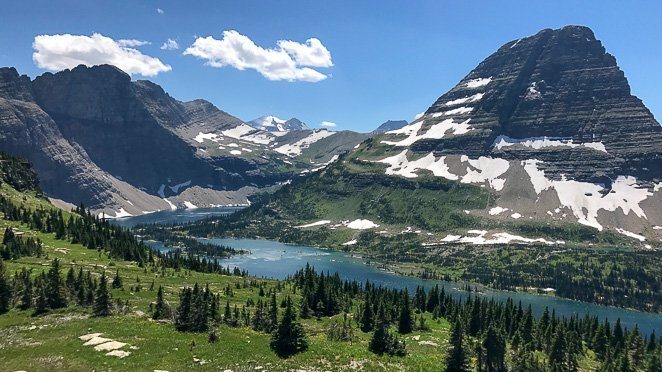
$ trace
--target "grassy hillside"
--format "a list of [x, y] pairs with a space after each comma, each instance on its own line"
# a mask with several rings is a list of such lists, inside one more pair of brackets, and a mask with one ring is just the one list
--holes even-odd
[[[198, 283], [208, 284], [211, 291], [220, 295], [222, 304], [229, 303], [231, 307], [257, 302], [260, 298], [260, 290], [277, 291], [278, 302], [288, 296], [298, 303], [300, 296], [288, 285], [282, 285], [276, 281], [229, 275], [209, 274], [182, 269], [163, 268], [156, 265], [142, 268], [139, 263], [111, 258], [106, 251], [88, 248], [67, 239], [56, 239], [55, 233], [46, 233], [34, 230], [24, 223], [7, 219], [0, 215], [0, 241], [6, 228], [11, 228], [18, 237], [38, 239], [42, 245], [42, 254], [0, 262], [8, 279], [25, 268], [35, 277], [48, 269], [56, 258], [64, 275], [69, 269], [90, 271], [97, 280], [103, 273], [112, 278], [118, 272], [124, 287], [110, 290], [116, 313], [109, 317], [94, 317], [90, 308], [74, 305], [71, 298], [67, 307], [35, 317], [33, 309], [20, 310], [13, 306], [9, 312], [0, 315], [0, 331], [5, 335], [0, 342], [0, 370], [168, 370], [172, 371], [193, 369], [234, 370], [335, 370], [361, 367], [370, 370], [433, 370], [442, 365], [446, 352], [444, 341], [448, 338], [449, 323], [442, 319], [428, 322], [431, 328], [429, 332], [407, 336], [406, 340], [416, 340], [407, 343], [408, 357], [377, 356], [367, 350], [371, 334], [356, 330], [353, 342], [330, 341], [326, 334], [330, 323], [335, 322], [340, 315], [302, 321], [310, 344], [309, 350], [286, 360], [279, 358], [269, 347], [270, 335], [244, 327], [237, 328], [223, 325], [212, 326], [220, 342], [210, 344], [207, 333], [179, 333], [170, 321], [154, 321], [150, 318], [158, 287], [163, 286], [165, 299], [173, 309], [177, 306], [181, 289]], [[23, 207], [33, 210], [54, 208], [33, 186], [20, 192], [3, 181], [0, 195]], [[122, 358], [97, 351], [78, 337], [101, 332], [103, 337], [127, 344], [120, 349], [131, 354]], [[418, 341], [428, 341], [440, 346], [430, 346]], [[67, 218], [77, 218], [69, 213]]]

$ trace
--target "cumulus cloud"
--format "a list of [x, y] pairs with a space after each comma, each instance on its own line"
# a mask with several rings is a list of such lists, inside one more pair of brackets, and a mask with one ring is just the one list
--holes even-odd
[[336, 123], [327, 121], [322, 121], [320, 124], [320, 126], [325, 127], [336, 127]]
[[230, 66], [240, 70], [253, 69], [257, 71], [269, 80], [274, 80], [318, 82], [327, 78], [328, 76], [309, 67], [329, 67], [333, 65], [330, 53], [318, 39], [308, 39], [304, 44], [287, 40], [278, 41], [276, 48], [264, 48], [255, 44], [251, 39], [234, 30], [224, 31], [220, 40], [211, 36], [203, 37], [197, 37], [193, 44], [184, 51], [184, 55], [191, 55], [204, 60], [207, 65], [219, 68]]
[[33, 44], [33, 61], [41, 68], [56, 71], [75, 67], [81, 64], [89, 66], [104, 64], [111, 64], [130, 74], [137, 74], [145, 76], [156, 76], [159, 72], [171, 71], [171, 66], [165, 64], [156, 58], [143, 54], [133, 47], [144, 45], [145, 42], [137, 40], [115, 40], [100, 34], [96, 33], [90, 36], [65, 34], [47, 35], [39, 35], [35, 37]]
[[176, 50], [180, 48], [180, 47], [177, 41], [172, 39], [168, 38], [166, 42], [164, 42], [160, 48], [160, 49], [165, 50]]
[[165, 12], [164, 10], [160, 8], [156, 8], [156, 12], [159, 14], [164, 14]]

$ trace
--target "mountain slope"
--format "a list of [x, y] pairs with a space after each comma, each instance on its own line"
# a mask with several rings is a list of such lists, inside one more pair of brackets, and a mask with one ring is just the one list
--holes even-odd
[[[587, 27], [570, 26], [556, 30], [544, 30], [533, 36], [507, 43], [482, 62], [452, 89], [440, 97], [421, 117], [410, 124], [367, 140], [335, 166], [310, 179], [284, 188], [263, 205], [252, 208], [256, 221], [267, 215], [286, 229], [291, 229], [294, 241], [308, 240], [334, 246], [360, 244], [365, 231], [351, 231], [348, 221], [368, 219], [367, 232], [397, 241], [403, 232], [419, 232], [414, 240], [428, 248], [459, 244], [527, 244], [562, 245], [579, 242], [619, 244], [626, 240], [643, 248], [656, 248], [662, 229], [662, 162], [662, 129], [640, 100], [632, 95], [624, 74]], [[349, 202], [376, 182], [384, 188], [359, 201], [360, 207]], [[473, 186], [458, 193], [438, 190], [456, 190], [448, 185]], [[410, 183], [405, 193], [397, 194], [405, 179]], [[314, 184], [333, 185], [325, 192]], [[468, 202], [483, 194], [479, 204]], [[306, 214], [294, 213], [299, 208], [305, 208]], [[397, 209], [397, 219], [388, 218]], [[335, 211], [328, 219], [324, 214]]]
[[[12, 68], [0, 68], [0, 150], [26, 157], [39, 173], [43, 190], [62, 206], [83, 203], [95, 211], [103, 211], [110, 217], [141, 214], [163, 209], [246, 204], [250, 195], [261, 190], [268, 190], [302, 173], [322, 167], [332, 156], [320, 163], [297, 159], [308, 147], [320, 139], [333, 136], [336, 132], [304, 130], [272, 132], [253, 128], [204, 100], [184, 102], [172, 98], [160, 86], [148, 81], [132, 81], [128, 75], [113, 66], [103, 65], [91, 67], [81, 66], [53, 74], [45, 73], [32, 81]], [[305, 124], [291, 118], [283, 128], [305, 129]], [[338, 146], [331, 141], [330, 153], [338, 153]], [[359, 136], [351, 143], [352, 147], [363, 138]]]

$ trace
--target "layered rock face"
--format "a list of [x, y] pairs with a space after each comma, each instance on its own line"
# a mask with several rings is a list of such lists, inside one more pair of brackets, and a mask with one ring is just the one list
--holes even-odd
[[483, 184], [498, 193], [499, 208], [490, 212], [491, 217], [508, 216], [516, 218], [572, 220], [600, 229], [612, 227], [631, 232], [657, 234], [652, 226], [662, 225], [661, 199], [662, 175], [662, 128], [642, 102], [632, 94], [623, 72], [590, 29], [578, 26], [571, 26], [556, 30], [545, 29], [533, 36], [508, 42], [482, 62], [453, 88], [437, 100], [421, 118], [402, 128], [387, 132], [377, 139], [388, 156], [369, 159], [388, 164], [387, 173], [414, 178], [427, 173], [466, 183]]
[[18, 74], [16, 70], [11, 68], [0, 69], [0, 149], [8, 153], [20, 155], [30, 160], [39, 175], [42, 188], [52, 197], [72, 201], [79, 201], [94, 206], [120, 206], [133, 199], [134, 208], [145, 211], [169, 207], [166, 202], [137, 189], [102, 170], [89, 157], [85, 150], [74, 141], [67, 141], [52, 118], [36, 103], [29, 78]]
[[204, 100], [181, 102], [168, 95], [160, 86], [148, 81], [131, 81], [130, 76], [113, 66], [103, 65], [91, 67], [81, 66], [53, 74], [45, 73], [32, 81], [12, 68], [0, 68], [0, 150], [25, 157], [33, 163], [40, 177], [43, 189], [50, 197], [71, 203], [83, 203], [94, 210], [106, 212], [110, 217], [140, 214], [165, 209], [247, 204], [248, 195], [286, 181], [297, 175], [320, 167], [340, 152], [350, 149], [363, 137], [341, 138], [341, 146], [331, 141], [322, 156], [297, 160], [315, 142], [333, 136], [336, 132], [302, 130], [306, 125], [295, 119], [281, 123], [284, 128], [299, 128], [293, 131], [284, 130], [277, 133], [255, 129]]

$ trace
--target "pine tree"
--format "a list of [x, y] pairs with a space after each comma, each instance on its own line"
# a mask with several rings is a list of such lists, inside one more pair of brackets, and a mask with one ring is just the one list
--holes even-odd
[[103, 317], [111, 315], [111, 295], [108, 289], [106, 276], [105, 271], [102, 274], [96, 293], [94, 301], [94, 312], [95, 316]]
[[8, 278], [5, 272], [4, 263], [0, 258], [0, 314], [6, 313], [9, 309], [12, 296], [10, 283]]
[[359, 322], [360, 328], [363, 332], [371, 332], [374, 328], [374, 318], [372, 310], [372, 307], [367, 300], [364, 302], [363, 311]]
[[190, 330], [190, 323], [192, 292], [190, 288], [184, 288], [180, 295], [180, 301], [179, 305], [177, 309], [177, 316], [175, 322], [176, 329], [182, 331], [186, 331]]
[[19, 304], [19, 308], [22, 310], [26, 310], [33, 306], [33, 284], [30, 275], [31, 271], [30, 271], [25, 268], [23, 268], [19, 276], [19, 278], [21, 285], [21, 292]]
[[162, 286], [159, 287], [157, 294], [157, 299], [155, 309], [152, 318], [156, 320], [160, 319], [164, 319], [168, 317], [170, 313], [164, 298], [164, 292]]
[[643, 366], [644, 358], [644, 343], [640, 333], [637, 324], [628, 335], [627, 346], [627, 351], [634, 367], [639, 368]]
[[618, 318], [614, 327], [611, 346], [616, 350], [620, 350], [624, 345], [624, 333], [621, 324], [620, 318]]
[[224, 310], [224, 314], [223, 318], [225, 323], [229, 325], [231, 325], [232, 321], [232, 315], [230, 306], [229, 301], [226, 301], [226, 305]]
[[66, 297], [64, 291], [64, 287], [62, 279], [60, 275], [60, 266], [59, 259], [55, 258], [53, 261], [47, 275], [46, 292], [48, 302], [48, 306], [52, 309], [56, 309], [66, 307], [67, 305]]
[[452, 326], [450, 341], [450, 349], [446, 361], [448, 371], [469, 371], [467, 354], [463, 344], [463, 333], [459, 319], [455, 319]]
[[269, 309], [269, 314], [268, 312], [269, 320], [268, 318], [269, 323], [267, 331], [267, 333], [270, 333], [275, 330], [278, 322], [278, 311], [275, 293], [272, 293]]
[[566, 333], [562, 327], [558, 327], [554, 336], [548, 357], [550, 366], [564, 366], [566, 359], [566, 354], [568, 351], [568, 346], [566, 340]]
[[112, 288], [116, 289], [120, 289], [123, 288], [123, 284], [122, 279], [119, 273], [119, 269], [118, 269], [114, 278], [113, 277]]
[[488, 372], [506, 371], [505, 363], [506, 341], [504, 337], [491, 326], [490, 326], [487, 331], [483, 340], [482, 345], [486, 352], [485, 360], [487, 369]]
[[40, 315], [44, 313], [48, 310], [48, 299], [46, 293], [46, 289], [43, 278], [39, 278], [35, 284], [35, 291], [36, 295], [35, 308], [33, 315]]
[[402, 296], [402, 304], [400, 310], [398, 325], [398, 332], [401, 334], [407, 334], [412, 332], [413, 326], [413, 322], [410, 303], [409, 296], [407, 290], [405, 289]]
[[288, 298], [286, 307], [281, 321], [278, 325], [276, 330], [273, 334], [270, 346], [273, 351], [282, 358], [286, 358], [297, 353], [305, 351], [308, 347], [308, 345], [303, 328], [296, 320], [296, 316], [292, 308], [291, 300]]

